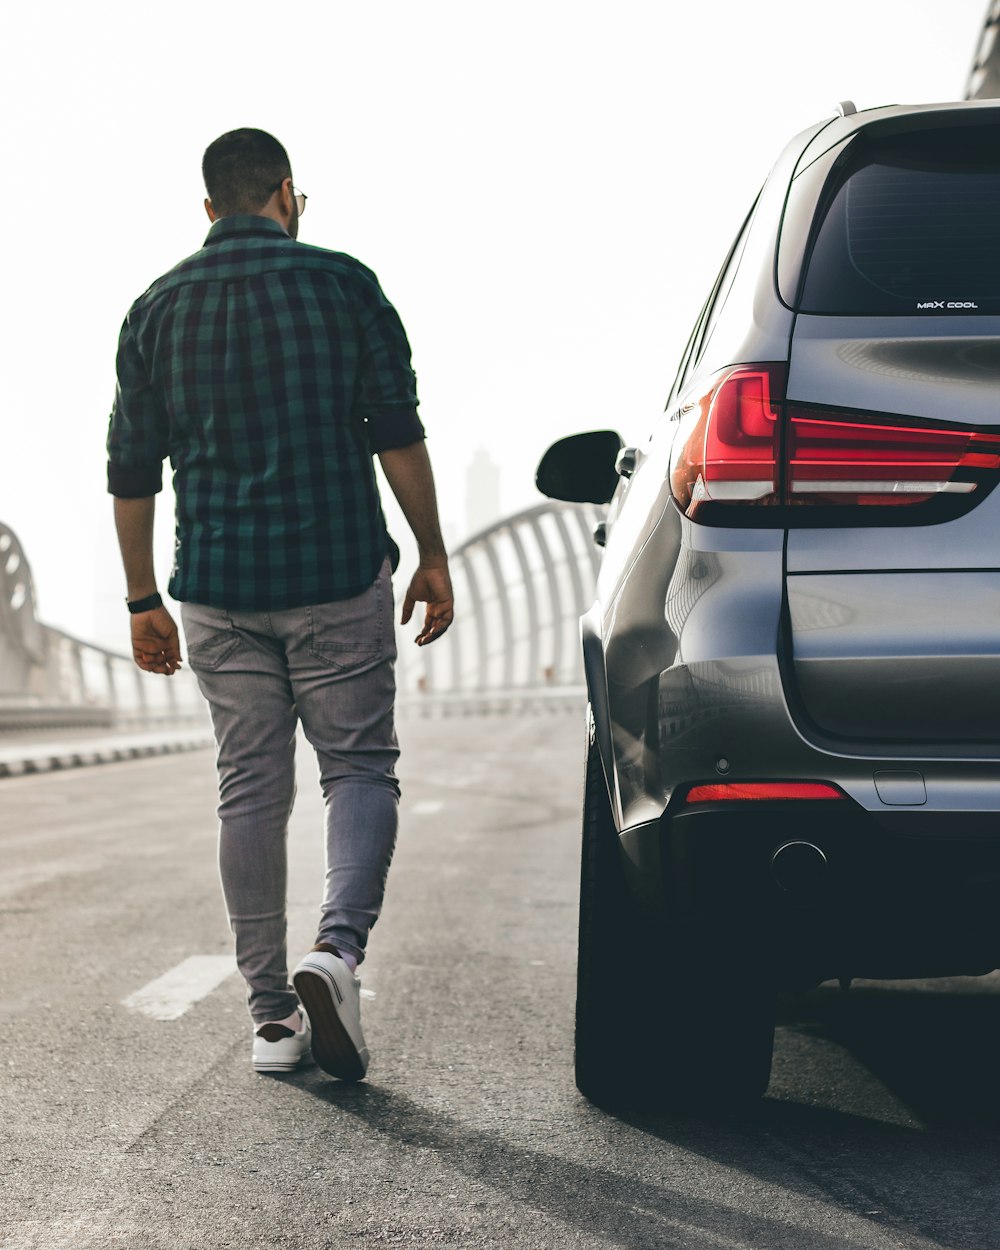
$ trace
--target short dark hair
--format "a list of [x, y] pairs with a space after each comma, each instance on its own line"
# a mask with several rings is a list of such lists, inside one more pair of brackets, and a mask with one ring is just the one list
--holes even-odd
[[292, 175], [289, 158], [282, 144], [270, 134], [259, 129], [243, 128], [225, 133], [210, 144], [203, 157], [202, 170], [208, 197], [217, 216], [257, 213], [265, 205], [278, 184]]

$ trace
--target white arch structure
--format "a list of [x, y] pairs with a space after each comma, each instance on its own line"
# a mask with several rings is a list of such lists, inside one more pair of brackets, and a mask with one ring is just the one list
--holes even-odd
[[186, 671], [166, 681], [140, 671], [130, 657], [112, 652], [45, 625], [37, 619], [32, 574], [18, 537], [9, 527], [0, 522], [0, 729], [34, 726], [144, 724], [152, 720], [203, 719], [204, 712], [193, 676]]
[[1000, 12], [1000, 0], [990, 0], [968, 80], [966, 94], [967, 99], [987, 99], [1000, 97]]
[[547, 501], [505, 519], [470, 538], [450, 555], [458, 609], [455, 623], [442, 639], [416, 652], [409, 633], [401, 632], [398, 683], [402, 696], [492, 696], [533, 691], [574, 692], [582, 688], [583, 678], [578, 632], [579, 617], [590, 607], [600, 555], [592, 535], [605, 510], [594, 506]]

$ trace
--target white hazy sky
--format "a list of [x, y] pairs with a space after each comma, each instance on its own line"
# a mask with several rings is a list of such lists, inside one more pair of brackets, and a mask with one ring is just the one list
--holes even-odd
[[[0, 90], [4, 233], [8, 239], [2, 304], [0, 518], [18, 532], [33, 568], [42, 620], [108, 643], [121, 615], [123, 587], [104, 482], [104, 449], [119, 324], [133, 298], [205, 237], [199, 158], [208, 142], [227, 129], [252, 124], [274, 132], [288, 147], [297, 184], [310, 196], [301, 239], [354, 254], [375, 270], [409, 332], [444, 518], [455, 538], [464, 537], [466, 467], [481, 447], [500, 465], [505, 512], [534, 503], [533, 468], [548, 442], [577, 429], [608, 425], [639, 438], [662, 405], [691, 323], [744, 213], [785, 141], [850, 97], [860, 106], [961, 98], [986, 0], [719, 0], [697, 3], [514, 0], [502, 6], [443, 0], [171, 3], [35, 1], [6, 12]], [[160, 581], [165, 585], [169, 552], [169, 524], [162, 533]]]

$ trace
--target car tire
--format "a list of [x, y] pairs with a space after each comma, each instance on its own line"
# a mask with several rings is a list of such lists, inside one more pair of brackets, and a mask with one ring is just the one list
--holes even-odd
[[583, 823], [575, 1041], [576, 1086], [589, 1100], [604, 1106], [639, 1102], [666, 1108], [740, 1103], [762, 1097], [768, 1084], [773, 1048], [775, 993], [758, 961], [747, 953], [745, 936], [714, 934], [710, 942], [669, 928], [658, 929], [641, 919], [627, 885], [599, 752], [591, 737], [587, 755]]

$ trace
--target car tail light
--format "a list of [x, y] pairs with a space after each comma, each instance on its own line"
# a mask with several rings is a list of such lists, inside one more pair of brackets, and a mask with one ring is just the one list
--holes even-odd
[[735, 782], [705, 784], [692, 787], [686, 795], [686, 804], [693, 804], [726, 801], [802, 800], [839, 800], [845, 798], [844, 793], [830, 783], [810, 782]]
[[700, 505], [710, 500], [730, 504], [766, 504], [779, 502], [778, 475], [780, 424], [778, 407], [783, 394], [784, 371], [780, 365], [756, 365], [726, 370], [715, 377], [709, 390], [699, 399], [685, 405], [681, 413], [682, 426], [675, 441], [670, 468], [672, 493], [692, 517]]
[[704, 504], [772, 506], [780, 505], [912, 506], [950, 495], [955, 501], [984, 492], [1000, 480], [1000, 434], [879, 414], [846, 414], [784, 401], [786, 370], [782, 364], [757, 364], [728, 369], [714, 377], [702, 397], [684, 404], [671, 455], [671, 490], [685, 512], [693, 517]]
[[843, 418], [788, 405], [788, 494], [791, 504], [805, 503], [906, 506], [926, 501], [942, 494], [972, 494], [980, 486], [984, 470], [995, 475], [1000, 466], [1000, 439], [995, 435], [973, 430], [941, 426], [926, 427], [908, 424], [888, 424], [876, 417]]

